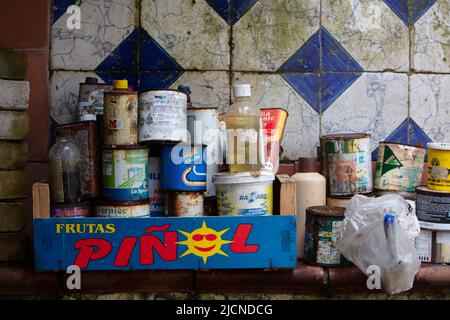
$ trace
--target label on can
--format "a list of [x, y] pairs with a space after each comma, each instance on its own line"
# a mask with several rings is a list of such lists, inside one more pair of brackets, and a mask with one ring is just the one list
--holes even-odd
[[248, 216], [273, 215], [273, 191], [271, 183], [266, 185], [234, 186], [227, 187], [216, 185], [217, 193], [218, 209], [219, 215], [237, 215]]
[[450, 232], [447, 232], [440, 231], [436, 232], [436, 263], [450, 263]]
[[420, 185], [422, 175], [425, 153], [425, 149], [393, 143], [380, 143], [376, 171], [375, 188], [382, 190], [403, 191], [413, 192], [416, 187]]
[[96, 205], [96, 216], [100, 217], [119, 218], [143, 217], [150, 216], [150, 208], [149, 204], [144, 204], [140, 205], [130, 205], [126, 206], [114, 205]]
[[432, 231], [423, 229], [421, 229], [420, 233], [415, 239], [415, 247], [420, 260], [423, 262], [431, 262], [432, 256]]
[[148, 172], [149, 170], [148, 178], [149, 188], [150, 210], [150, 216], [165, 216], [165, 206], [164, 195], [161, 189], [160, 168], [160, 157], [149, 157], [148, 164]]
[[148, 199], [149, 195], [148, 184], [148, 149], [122, 149], [118, 150], [108, 149], [103, 149], [103, 195], [106, 200], [137, 200]]
[[165, 90], [152, 91], [144, 92], [139, 95], [139, 142], [156, 140], [173, 141], [186, 141], [187, 135], [187, 98], [186, 94], [177, 91]]
[[107, 93], [105, 97], [104, 128], [105, 128], [104, 137], [104, 141], [105, 145], [133, 145], [137, 144], [137, 119], [138, 115], [137, 106], [137, 94], [133, 93], [125, 94], [117, 94]]
[[91, 205], [89, 204], [75, 204], [73, 205], [64, 205], [60, 206], [56, 205], [52, 206], [50, 213], [50, 216], [53, 217], [57, 218], [61, 217], [66, 218], [87, 217], [91, 215]]
[[371, 192], [373, 187], [372, 180], [372, 170], [370, 148], [370, 138], [363, 138], [361, 139], [335, 140], [330, 140], [325, 142], [325, 148], [328, 155], [329, 194], [334, 195], [344, 195], [349, 194]]
[[80, 84], [79, 97], [79, 113], [80, 119], [88, 115], [103, 115], [104, 111], [104, 92], [107, 91], [113, 90], [113, 86], [106, 84], [97, 84], [83, 83]]
[[328, 264], [339, 264], [341, 259], [341, 255], [337, 248], [337, 243], [340, 237], [341, 233], [341, 227], [342, 221], [330, 221], [330, 223], [325, 225], [321, 225], [319, 231], [318, 235], [317, 258], [317, 263]]
[[436, 224], [448, 224], [448, 228], [450, 228], [450, 196], [440, 195], [436, 191], [435, 193], [431, 192], [427, 194], [424, 194], [418, 191], [416, 201], [416, 214], [419, 220], [424, 222], [428, 222]]

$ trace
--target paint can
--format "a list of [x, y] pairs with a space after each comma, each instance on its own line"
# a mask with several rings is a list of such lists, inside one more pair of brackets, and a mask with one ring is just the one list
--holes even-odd
[[143, 92], [139, 94], [139, 142], [151, 142], [153, 141], [174, 142], [186, 141], [187, 131], [187, 94], [176, 90], [165, 89], [167, 90], [154, 90]]
[[414, 192], [416, 186], [420, 186], [424, 161], [426, 150], [425, 148], [402, 144], [389, 142], [380, 142], [379, 147], [378, 156], [375, 174], [375, 188], [379, 190], [398, 191]]
[[[326, 201], [327, 206], [335, 206], [342, 207], [346, 208], [349, 204], [353, 196], [354, 195], [348, 196], [333, 196], [329, 195], [331, 196], [327, 196]], [[363, 195], [370, 198], [374, 198], [375, 196], [374, 192], [369, 194], [365, 194]]]
[[322, 161], [322, 173], [327, 179], [327, 190], [329, 195], [351, 195], [357, 193], [363, 194], [372, 192], [373, 187], [372, 176], [372, 167], [371, 154], [370, 135], [362, 133], [353, 133], [349, 134], [342, 134], [322, 136], [320, 139], [321, 143]]
[[273, 215], [273, 186], [274, 176], [272, 172], [268, 171], [261, 171], [259, 175], [253, 175], [248, 172], [244, 172], [232, 174], [228, 172], [215, 173], [213, 180], [216, 185], [218, 215], [222, 216], [229, 215], [254, 216]]
[[150, 217], [150, 205], [148, 200], [137, 200], [133, 201], [97, 201], [95, 207], [97, 217], [118, 218], [131, 218], [146, 217]]
[[416, 214], [421, 226], [428, 229], [439, 230], [450, 230], [450, 193], [442, 191], [431, 190], [423, 186], [415, 188], [417, 196], [416, 201]]
[[93, 77], [86, 77], [85, 81], [84, 83], [80, 83], [79, 88], [78, 104], [79, 114], [79, 121], [94, 121], [99, 120], [103, 117], [104, 109], [104, 92], [110, 91], [114, 89], [113, 85], [102, 83], [98, 83], [98, 79]]
[[422, 228], [420, 234], [415, 240], [415, 247], [421, 261], [429, 263], [439, 263], [450, 264], [450, 231], [435, 231]]
[[199, 217], [204, 216], [204, 211], [203, 207], [204, 203], [204, 196], [203, 192], [168, 192], [168, 212], [169, 216], [186, 217]]
[[137, 130], [138, 108], [138, 97], [137, 92], [125, 89], [116, 89], [104, 93], [104, 145], [109, 146], [120, 146], [137, 145]]
[[450, 181], [449, 177], [450, 171], [450, 143], [427, 143], [428, 151], [428, 182], [427, 187], [432, 190], [443, 191], [450, 192]]
[[128, 201], [133, 200], [148, 200], [149, 196], [148, 181], [148, 149], [141, 147], [123, 147], [119, 149], [103, 148], [102, 162], [103, 182], [103, 198], [106, 200]]
[[53, 203], [51, 205], [50, 216], [57, 218], [77, 218], [88, 217], [92, 215], [92, 203], [89, 201], [79, 203], [75, 204], [71, 204]]
[[165, 199], [164, 194], [161, 188], [161, 175], [160, 171], [161, 163], [159, 155], [160, 149], [151, 147], [148, 160], [148, 180], [149, 190], [150, 210], [150, 214], [152, 217], [161, 216], [165, 216]]
[[187, 128], [190, 134], [191, 138], [195, 145], [201, 144], [206, 145], [205, 152], [207, 168], [206, 189], [206, 195], [207, 197], [216, 195], [215, 185], [212, 181], [214, 174], [218, 172], [218, 164], [223, 164], [223, 157], [220, 153], [219, 143], [219, 131], [218, 112], [217, 108], [188, 108], [187, 113]]
[[416, 199], [416, 194], [415, 192], [399, 191], [395, 191], [379, 190], [375, 190], [375, 197], [380, 197], [387, 194], [393, 194], [401, 196], [403, 199], [408, 200], [415, 201]]
[[60, 125], [56, 127], [56, 136], [59, 136], [62, 131], [69, 131], [72, 137], [71, 142], [77, 146], [80, 152], [80, 165], [82, 189], [81, 192], [83, 198], [94, 198], [100, 196], [101, 192], [100, 169], [100, 156], [99, 149], [100, 145], [99, 138], [99, 129], [97, 121], [85, 121], [70, 124]]
[[349, 261], [338, 251], [337, 244], [341, 237], [341, 225], [344, 218], [345, 208], [336, 206], [314, 206], [306, 209], [305, 236], [305, 259], [308, 264], [311, 264], [325, 266], [340, 266], [349, 265]]
[[163, 145], [161, 148], [161, 185], [163, 190], [182, 191], [206, 191], [206, 186], [207, 168], [204, 155], [205, 146], [193, 146], [185, 144], [179, 144], [177, 145]]

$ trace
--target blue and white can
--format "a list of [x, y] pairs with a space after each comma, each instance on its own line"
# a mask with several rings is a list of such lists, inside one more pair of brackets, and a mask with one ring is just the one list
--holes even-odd
[[184, 191], [205, 191], [206, 187], [207, 169], [204, 157], [205, 146], [193, 146], [185, 144], [179, 144], [177, 145], [165, 145], [161, 147], [161, 185], [163, 190]]

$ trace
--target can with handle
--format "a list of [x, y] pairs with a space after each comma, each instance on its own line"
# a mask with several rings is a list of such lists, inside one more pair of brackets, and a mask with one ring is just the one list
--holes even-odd
[[349, 195], [357, 193], [365, 194], [373, 191], [372, 172], [371, 154], [370, 135], [363, 133], [352, 133], [350, 134], [344, 134], [328, 135], [320, 137], [322, 154], [322, 173], [327, 179], [327, 190], [329, 195]]
[[166, 90], [152, 90], [143, 92], [139, 94], [139, 142], [152, 142], [156, 141], [169, 142], [177, 142], [186, 141], [187, 137], [187, 94], [176, 90], [164, 89]]
[[97, 217], [120, 218], [129, 218], [146, 217], [150, 217], [150, 205], [148, 200], [135, 200], [133, 201], [97, 201], [95, 205], [96, 215]]
[[136, 145], [138, 140], [137, 135], [138, 105], [138, 94], [128, 88], [128, 82], [125, 80], [116, 80], [114, 83], [114, 90], [110, 91], [104, 93], [104, 145], [109, 146], [123, 146]]
[[119, 149], [105, 148], [103, 150], [102, 162], [103, 176], [103, 198], [106, 200], [128, 201], [133, 200], [148, 200], [149, 196], [148, 181], [148, 149], [141, 147], [123, 147]]
[[378, 190], [399, 191], [414, 192], [415, 187], [420, 186], [426, 149], [421, 147], [389, 142], [380, 142], [379, 147], [376, 169], [375, 188]]
[[432, 190], [443, 191], [450, 192], [450, 181], [449, 177], [450, 171], [450, 143], [427, 143], [428, 151], [428, 182], [427, 187]]

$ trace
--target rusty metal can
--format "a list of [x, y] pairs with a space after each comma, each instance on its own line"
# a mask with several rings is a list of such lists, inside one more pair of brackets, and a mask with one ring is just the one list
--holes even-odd
[[[346, 196], [333, 196], [329, 195], [331, 196], [327, 196], [326, 201], [327, 206], [335, 206], [342, 207], [346, 208], [349, 204], [353, 196], [354, 195]], [[371, 193], [369, 194], [365, 194], [363, 195], [370, 198], [374, 198], [375, 197], [375, 193]]]
[[400, 191], [413, 192], [417, 186], [420, 186], [426, 150], [425, 148], [402, 144], [389, 142], [380, 142], [379, 147], [378, 156], [375, 174], [375, 188], [379, 190]]
[[430, 230], [422, 228], [419, 236], [415, 238], [415, 247], [421, 261], [429, 263], [439, 263], [450, 264], [450, 231], [438, 231]]
[[137, 92], [126, 90], [112, 90], [114, 91], [105, 92], [104, 97], [104, 145], [109, 146], [120, 146], [137, 145], [137, 130], [138, 108], [138, 97]]
[[99, 120], [103, 116], [104, 110], [104, 92], [113, 90], [113, 85], [109, 84], [102, 83], [98, 83], [98, 79], [93, 77], [87, 77], [84, 83], [80, 83], [79, 88], [78, 104], [79, 112], [79, 121], [86, 121]]
[[342, 255], [337, 248], [337, 244], [341, 236], [341, 225], [344, 218], [345, 208], [336, 206], [314, 206], [306, 209], [305, 238], [305, 259], [307, 263], [324, 266], [341, 266], [348, 265], [349, 261]]
[[61, 217], [66, 218], [77, 218], [88, 217], [92, 215], [92, 202], [88, 201], [75, 204], [70, 204], [52, 203], [51, 205], [50, 216], [57, 218]]
[[100, 167], [100, 156], [99, 149], [100, 145], [99, 140], [99, 130], [98, 123], [94, 121], [87, 121], [83, 122], [80, 122], [56, 126], [56, 136], [59, 136], [62, 131], [70, 131], [72, 138], [71, 143], [72, 141], [77, 146], [80, 152], [80, 160], [81, 158], [80, 168], [82, 180], [82, 197], [87, 198], [94, 198], [100, 196], [101, 192]]
[[327, 179], [327, 190], [329, 195], [350, 195], [358, 193], [362, 194], [371, 193], [373, 190], [371, 152], [370, 135], [363, 133], [352, 133], [350, 134], [344, 134], [328, 135], [320, 137], [322, 156], [322, 173]]
[[154, 90], [143, 92], [139, 94], [139, 142], [152, 142], [156, 141], [171, 142], [176, 142], [187, 141], [187, 95], [181, 91], [165, 89], [167, 90]]
[[137, 200], [133, 201], [97, 201], [95, 206], [96, 210], [96, 217], [121, 218], [129, 218], [146, 217], [150, 217], [150, 205], [148, 200]]
[[204, 201], [204, 196], [203, 192], [168, 192], [168, 211], [169, 215], [180, 217], [198, 217], [204, 215], [204, 207], [203, 209]]
[[448, 192], [431, 190], [426, 187], [421, 186], [416, 188], [416, 214], [421, 227], [434, 230], [450, 230], [450, 193]]

